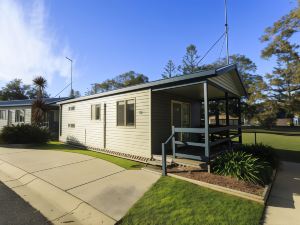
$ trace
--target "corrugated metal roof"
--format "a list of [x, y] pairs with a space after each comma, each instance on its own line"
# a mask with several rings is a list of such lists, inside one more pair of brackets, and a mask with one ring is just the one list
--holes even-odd
[[[0, 101], [0, 107], [18, 106], [31, 106], [33, 101], [36, 99], [25, 99], [23, 100], [18, 100], [4, 101]], [[50, 105], [51, 104], [56, 104], [58, 102], [70, 99], [69, 97], [63, 97], [61, 98], [44, 98], [45, 103]]]
[[117, 94], [133, 91], [152, 88], [150, 89], [153, 89], [158, 88], [164, 86], [170, 86], [183, 82], [189, 82], [199, 78], [203, 80], [216, 76], [218, 76], [227, 73], [231, 71], [236, 71], [239, 81], [239, 86], [240, 84], [244, 93], [240, 95], [247, 96], [243, 83], [239, 74], [237, 70], [237, 68], [236, 64], [230, 64], [232, 65], [227, 65], [219, 68], [203, 71], [198, 72], [193, 74], [178, 76], [166, 79], [163, 79], [146, 83], [131, 86], [101, 93], [67, 100], [59, 102], [58, 104], [72, 103], [73, 102], [82, 101], [107, 96]]

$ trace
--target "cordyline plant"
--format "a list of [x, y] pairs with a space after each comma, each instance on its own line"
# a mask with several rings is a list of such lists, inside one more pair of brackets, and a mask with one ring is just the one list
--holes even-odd
[[245, 152], [239, 151], [229, 151], [231, 152], [226, 152], [218, 156], [213, 163], [213, 172], [220, 175], [229, 176], [237, 178], [238, 180], [242, 180], [256, 184], [263, 184], [264, 182], [262, 176], [262, 172], [268, 165], [268, 163], [261, 161], [259, 158], [255, 157], [251, 154]]
[[33, 101], [32, 108], [32, 116], [33, 124], [38, 125], [36, 126], [41, 126], [44, 120], [46, 111], [47, 111], [47, 106], [44, 100], [43, 99], [44, 91], [45, 87], [46, 89], [47, 83], [46, 79], [41, 76], [39, 76], [35, 78], [34, 77], [33, 82], [37, 91], [37, 98]]

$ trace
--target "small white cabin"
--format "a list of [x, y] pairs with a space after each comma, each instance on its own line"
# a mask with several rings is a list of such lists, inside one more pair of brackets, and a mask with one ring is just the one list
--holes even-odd
[[[60, 105], [60, 125], [59, 140], [97, 150], [126, 157], [148, 159], [161, 154], [162, 144], [175, 132], [172, 144], [168, 148], [174, 157], [183, 156], [194, 159], [205, 160], [209, 159], [211, 152], [215, 147], [228, 142], [237, 137], [241, 143], [240, 113], [237, 113], [238, 125], [229, 125], [229, 113], [240, 112], [240, 98], [246, 95], [245, 88], [235, 65], [229, 65], [221, 68], [156, 81], [83, 97], [68, 100], [56, 103]], [[226, 112], [210, 113], [211, 103], [225, 105]], [[218, 114], [225, 114], [226, 124], [220, 124]], [[209, 124], [209, 115], [216, 115], [215, 124]], [[187, 146], [193, 146], [192, 152], [185, 151]], [[234, 105], [236, 110], [229, 109]]]

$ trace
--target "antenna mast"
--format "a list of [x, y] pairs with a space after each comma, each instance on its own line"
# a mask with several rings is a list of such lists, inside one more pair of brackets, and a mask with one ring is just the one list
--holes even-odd
[[225, 4], [225, 29], [226, 45], [226, 55], [227, 53], [226, 60], [228, 66], [229, 63], [229, 53], [228, 38], [228, 25], [227, 10], [227, 0], [223, 0], [226, 2], [224, 2]]

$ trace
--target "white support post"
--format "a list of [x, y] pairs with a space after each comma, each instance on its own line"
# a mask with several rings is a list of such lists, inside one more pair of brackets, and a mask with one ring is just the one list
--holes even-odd
[[[175, 134], [172, 138], [172, 149], [173, 157], [175, 160], [176, 149], [175, 138]], [[176, 133], [175, 132], [175, 128], [176, 127], [172, 126], [172, 134]]]

